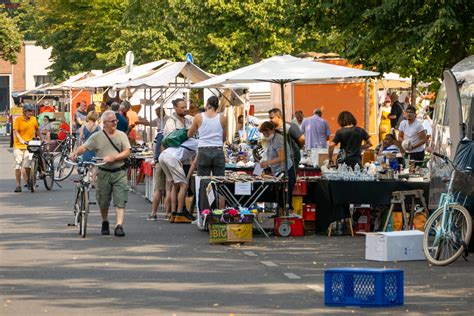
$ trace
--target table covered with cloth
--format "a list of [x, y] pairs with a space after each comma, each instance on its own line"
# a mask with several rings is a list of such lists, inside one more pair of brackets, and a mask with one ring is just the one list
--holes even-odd
[[307, 183], [308, 194], [304, 198], [304, 203], [312, 203], [316, 204], [316, 232], [324, 232], [332, 222], [349, 217], [349, 204], [390, 205], [393, 191], [402, 191], [422, 189], [426, 200], [428, 199], [429, 187], [429, 182], [413, 182], [397, 180], [373, 181], [351, 181], [337, 180], [317, 179]]

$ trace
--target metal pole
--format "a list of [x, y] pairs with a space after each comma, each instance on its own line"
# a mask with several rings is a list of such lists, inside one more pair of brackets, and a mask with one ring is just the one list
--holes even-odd
[[187, 86], [188, 90], [187, 97], [186, 103], [187, 101], [187, 107], [189, 110], [190, 106], [190, 95], [191, 91], [190, 86], [190, 63], [188, 60], [187, 65], [187, 72], [188, 70], [187, 77]]
[[[289, 211], [286, 205], [288, 201], [287, 200], [287, 193], [289, 189], [288, 186], [288, 173], [287, 162], [288, 160], [287, 141], [286, 116], [285, 106], [284, 91], [284, 82], [280, 82], [281, 91], [282, 109], [283, 130], [284, 144], [284, 175], [283, 179], [286, 183], [283, 198], [283, 204], [285, 217], [289, 215]], [[296, 168], [295, 165], [294, 168]]]

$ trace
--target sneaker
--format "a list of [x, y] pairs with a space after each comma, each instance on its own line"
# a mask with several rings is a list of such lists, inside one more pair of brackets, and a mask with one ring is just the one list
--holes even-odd
[[102, 227], [101, 231], [102, 235], [110, 235], [109, 224], [109, 222], [107, 221], [103, 221], [102, 223]]
[[149, 215], [147, 218], [148, 221], [157, 221], [157, 215], [155, 214], [153, 215]]
[[15, 192], [22, 192], [22, 190], [21, 186], [17, 186], [14, 191]]
[[177, 212], [174, 221], [174, 223], [191, 223], [192, 221], [192, 219], [188, 218], [184, 212], [179, 212], [178, 214]]
[[125, 234], [123, 230], [123, 226], [121, 225], [117, 225], [115, 229], [115, 233], [114, 231], [115, 236], [120, 237], [124, 237], [125, 235]]
[[176, 214], [177, 214], [176, 212], [172, 212], [170, 216], [169, 221], [170, 223], [174, 223], [175, 222]]
[[184, 210], [183, 209], [183, 214], [184, 216], [192, 221], [196, 220], [196, 219], [193, 215], [188, 212], [190, 211]]

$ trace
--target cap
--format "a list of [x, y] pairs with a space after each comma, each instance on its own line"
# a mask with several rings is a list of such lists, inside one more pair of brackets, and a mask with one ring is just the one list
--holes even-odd
[[34, 108], [32, 104], [26, 104], [24, 105], [23, 106], [23, 110], [26, 111], [34, 111]]

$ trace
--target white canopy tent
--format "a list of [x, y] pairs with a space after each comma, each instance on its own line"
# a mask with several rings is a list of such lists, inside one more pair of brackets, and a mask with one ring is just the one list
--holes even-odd
[[130, 72], [127, 72], [127, 67], [125, 66], [115, 69], [101, 75], [72, 83], [71, 87], [81, 89], [109, 88], [117, 84], [129, 81], [142, 76], [155, 70], [160, 67], [169, 62], [170, 61], [164, 60], [159, 60], [153, 62], [137, 66], [134, 66]]
[[[325, 63], [316, 62], [287, 55], [279, 55], [263, 60], [259, 62], [201, 82], [193, 86], [196, 88], [206, 88], [215, 86], [221, 84], [229, 84], [259, 82], [267, 82], [280, 84], [281, 90], [282, 111], [283, 121], [286, 122], [284, 86], [287, 83], [298, 81], [310, 82], [354, 78], [375, 77], [380, 73], [333, 65]], [[283, 133], [286, 141], [286, 124], [283, 124]], [[284, 146], [285, 152], [285, 162], [288, 156], [286, 145]], [[285, 177], [287, 177], [287, 171], [285, 167]]]
[[163, 118], [163, 105], [167, 103], [173, 96], [177, 94], [180, 89], [190, 89], [191, 84], [210, 78], [212, 76], [191, 62], [173, 62], [167, 61], [160, 68], [142, 75], [131, 80], [124, 81], [113, 86], [114, 89], [131, 89], [131, 95], [133, 95], [139, 90], [143, 90], [143, 95], [146, 96], [146, 91], [149, 90], [148, 99], [154, 101], [150, 103], [148, 102], [144, 105], [149, 107], [149, 117], [151, 122], [152, 116], [152, 107], [155, 102], [159, 103], [162, 109], [161, 118]]

